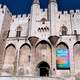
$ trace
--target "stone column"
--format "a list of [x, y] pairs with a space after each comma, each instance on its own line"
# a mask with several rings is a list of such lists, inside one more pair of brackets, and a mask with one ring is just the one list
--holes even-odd
[[70, 60], [70, 71], [71, 75], [74, 75], [75, 70], [74, 66], [75, 68], [74, 64], [73, 53], [73, 46], [71, 45], [70, 44], [69, 48]]
[[35, 47], [33, 46], [31, 50], [32, 57], [31, 60], [31, 70], [32, 76], [35, 76], [36, 74], [35, 70], [36, 72], [35, 68]]
[[16, 75], [18, 75], [18, 71], [19, 65], [19, 54], [20, 56], [19, 51], [18, 49], [16, 52]]
[[52, 49], [52, 77], [56, 76], [56, 50], [53, 46]]

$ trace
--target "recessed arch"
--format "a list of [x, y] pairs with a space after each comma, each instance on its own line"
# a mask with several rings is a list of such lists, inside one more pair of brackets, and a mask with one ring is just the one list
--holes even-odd
[[74, 43], [73, 47], [74, 46], [77, 44], [80, 44], [80, 41], [76, 41], [78, 42]]
[[20, 50], [23, 46], [27, 45], [31, 50], [31, 46], [27, 43], [25, 43], [21, 45]]
[[5, 49], [6, 49], [10, 46], [12, 46], [16, 49], [15, 45], [11, 43], [7, 45]]
[[64, 42], [59, 42], [61, 43], [57, 44], [56, 48], [57, 47], [61, 45], [63, 45], [68, 49], [69, 49], [68, 45]]
[[15, 65], [16, 61], [16, 49], [14, 45], [13, 44], [9, 44], [5, 49], [4, 62], [3, 68], [4, 70], [8, 70], [8, 74], [9, 73], [13, 74], [14, 73], [16, 64]]
[[75, 67], [75, 70], [76, 72], [80, 72], [80, 41], [77, 41], [73, 46], [73, 55]]
[[[36, 57], [35, 58], [37, 62], [37, 63], [42, 61], [42, 63], [49, 62], [47, 63], [51, 64], [51, 60], [52, 58], [51, 57], [52, 53], [52, 49], [50, 44], [48, 44], [50, 43], [44, 40], [40, 41], [38, 44], [37, 42], [36, 49], [35, 53], [36, 51], [35, 55]], [[45, 74], [44, 72], [43, 76], [42, 73], [41, 74], [43, 77]], [[48, 72], [46, 76], [49, 76]], [[37, 66], [38, 68], [40, 67], [38, 66]], [[38, 74], [40, 75], [39, 72]], [[47, 67], [49, 67], [48, 65]], [[41, 64], [40, 63], [40, 65], [41, 65]], [[51, 66], [51, 65], [50, 64], [50, 66]], [[45, 71], [45, 68], [44, 69]], [[48, 69], [48, 71], [49, 71], [49, 70]]]
[[20, 47], [20, 52], [19, 61], [19, 65], [22, 66], [26, 66], [28, 62], [29, 63], [30, 62], [31, 54], [30, 55], [31, 48], [29, 44], [26, 43], [24, 44]]
[[40, 43], [44, 44], [48, 44], [51, 49], [51, 46], [49, 42], [45, 40], [42, 40], [38, 42], [36, 46], [37, 47]]
[[68, 44], [63, 43], [65, 42], [60, 42], [56, 47], [56, 68], [60, 70], [66, 70], [64, 69], [69, 70], [70, 70], [70, 56], [69, 49], [67, 45]]
[[48, 55], [50, 55], [48, 57], [51, 55], [52, 49], [50, 44], [48, 44], [50, 43], [44, 40], [41, 40], [43, 41], [38, 42], [36, 46], [36, 55], [38, 55], [38, 57], [44, 56], [44, 57]]

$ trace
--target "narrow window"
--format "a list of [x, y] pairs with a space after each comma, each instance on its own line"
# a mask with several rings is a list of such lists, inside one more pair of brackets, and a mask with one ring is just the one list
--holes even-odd
[[62, 26], [62, 35], [67, 35], [67, 27], [66, 26]]
[[8, 30], [7, 37], [8, 39], [10, 31], [10, 30]]
[[16, 36], [16, 37], [20, 37], [21, 33], [21, 31], [17, 31]]
[[44, 22], [48, 21], [44, 18], [41, 19], [43, 25], [44, 24], [46, 23]]
[[16, 37], [20, 37], [21, 35], [21, 27], [19, 26], [18, 28], [17, 26]]
[[31, 58], [30, 54], [28, 57], [29, 63], [31, 59]]
[[74, 35], [77, 35], [77, 30], [74, 30]]

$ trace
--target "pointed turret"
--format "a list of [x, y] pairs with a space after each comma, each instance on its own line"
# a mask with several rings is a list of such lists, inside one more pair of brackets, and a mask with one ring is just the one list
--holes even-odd
[[48, 18], [50, 22], [51, 26], [50, 24], [51, 28], [50, 31], [51, 29], [50, 33], [51, 31], [49, 39], [54, 46], [57, 41], [59, 37], [58, 36], [56, 33], [56, 15], [58, 11], [57, 2], [56, 0], [49, 0], [48, 11]]
[[33, 0], [33, 4], [39, 4], [39, 0]]
[[33, 22], [38, 18], [40, 10], [40, 6], [39, 2], [40, 4], [39, 0], [33, 0], [33, 5], [32, 3], [31, 10], [32, 20]]
[[35, 45], [38, 40], [38, 36], [37, 38], [35, 31], [36, 33], [36, 26], [37, 28], [36, 22], [39, 18], [40, 14], [40, 5], [39, 0], [33, 0], [33, 3], [31, 7], [31, 21], [30, 28], [31, 26], [29, 36], [29, 40], [32, 46], [36, 46]]
[[48, 9], [49, 14], [48, 12], [49, 16], [48, 14], [49, 20], [50, 20], [53, 15], [53, 14], [50, 13], [54, 13], [55, 14], [58, 10], [57, 4], [57, 0], [49, 0]]
[[33, 5], [32, 3], [31, 10], [32, 20], [35, 21], [35, 18], [36, 20], [39, 15], [40, 9], [40, 4], [39, 0], [33, 0]]
[[55, 0], [49, 0], [49, 2], [58, 2]]

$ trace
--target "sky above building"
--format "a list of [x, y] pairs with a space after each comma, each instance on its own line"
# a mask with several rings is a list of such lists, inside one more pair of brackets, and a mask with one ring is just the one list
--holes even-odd
[[[33, 0], [0, 0], [0, 4], [7, 5], [7, 6], [12, 13], [13, 14], [18, 15], [16, 14], [20, 14], [29, 13], [31, 9], [30, 10], [32, 3]], [[77, 9], [80, 9], [80, 0], [57, 0], [58, 6], [59, 11], [68, 10], [70, 10], [75, 9], [73, 10]], [[42, 8], [47, 8], [48, 6], [48, 0], [40, 0], [41, 9]]]

